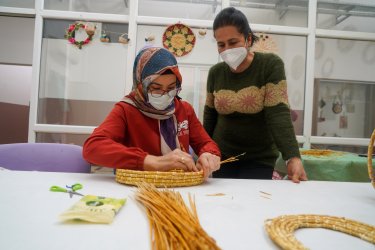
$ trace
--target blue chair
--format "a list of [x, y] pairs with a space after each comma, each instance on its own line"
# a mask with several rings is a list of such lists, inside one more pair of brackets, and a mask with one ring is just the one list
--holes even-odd
[[0, 167], [11, 170], [39, 171], [52, 172], [91, 173], [91, 165], [82, 158], [82, 147], [77, 145], [70, 144], [50, 143], [14, 143], [12, 144], [0, 144]]

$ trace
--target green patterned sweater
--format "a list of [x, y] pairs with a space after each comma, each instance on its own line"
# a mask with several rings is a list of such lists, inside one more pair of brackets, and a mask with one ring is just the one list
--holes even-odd
[[276, 54], [255, 52], [252, 63], [244, 72], [238, 73], [231, 72], [229, 67], [223, 62], [216, 64], [210, 69], [207, 82], [207, 96], [204, 111], [204, 126], [209, 135], [218, 143], [223, 155], [228, 156], [234, 156], [246, 151], [244, 159], [251, 160], [273, 166], [280, 152], [284, 160], [300, 155], [291, 119], [288, 101], [286, 80], [283, 61]]

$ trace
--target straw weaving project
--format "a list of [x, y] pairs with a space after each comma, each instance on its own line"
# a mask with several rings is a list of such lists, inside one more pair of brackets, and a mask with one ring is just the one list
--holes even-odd
[[375, 173], [373, 172], [372, 161], [372, 156], [374, 152], [373, 147], [375, 139], [375, 128], [371, 136], [370, 141], [368, 148], [368, 171], [370, 179], [374, 188], [375, 188]]
[[[137, 185], [141, 183], [149, 183], [154, 185], [157, 187], [178, 187], [198, 185], [204, 182], [204, 175], [203, 170], [196, 172], [185, 172], [181, 169], [177, 169], [169, 171], [161, 172], [163, 171], [142, 171], [123, 169], [116, 169], [116, 180], [117, 182], [129, 185]], [[242, 154], [235, 156], [230, 157], [220, 162], [222, 164], [239, 160], [238, 157], [242, 156], [246, 153], [242, 153]]]
[[300, 151], [301, 155], [312, 156], [318, 157], [331, 156], [338, 156], [343, 155], [343, 152], [334, 151], [332, 150], [314, 149], [311, 149], [307, 150]]
[[180, 193], [166, 189], [162, 190], [159, 190], [151, 184], [144, 183], [139, 185], [134, 198], [145, 207], [150, 225], [150, 230], [152, 249], [158, 250], [171, 249], [197, 249], [195, 250], [204, 249], [220, 249], [216, 244], [215, 240], [208, 235], [200, 225], [194, 199], [189, 195], [190, 210], [186, 205]]
[[266, 220], [265, 225], [266, 230], [269, 236], [281, 249], [292, 250], [308, 249], [294, 237], [294, 231], [300, 228], [325, 228], [341, 232], [360, 238], [369, 242], [375, 244], [375, 227], [370, 225], [341, 217], [328, 216], [322, 215], [285, 215], [272, 219]]
[[158, 171], [140, 171], [124, 169], [116, 169], [116, 180], [117, 182], [129, 185], [137, 185], [143, 182], [149, 183], [154, 185], [157, 187], [177, 187], [198, 185], [204, 182], [204, 175], [202, 170], [198, 172], [185, 172], [181, 170], [176, 170], [164, 172]]

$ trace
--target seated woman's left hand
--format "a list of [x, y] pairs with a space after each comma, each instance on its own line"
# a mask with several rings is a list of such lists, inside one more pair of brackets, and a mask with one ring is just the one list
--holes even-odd
[[219, 156], [212, 154], [208, 152], [205, 152], [200, 155], [197, 161], [196, 166], [198, 169], [202, 169], [204, 173], [204, 178], [207, 179], [211, 174], [213, 172], [219, 169], [220, 167], [220, 160], [221, 160]]

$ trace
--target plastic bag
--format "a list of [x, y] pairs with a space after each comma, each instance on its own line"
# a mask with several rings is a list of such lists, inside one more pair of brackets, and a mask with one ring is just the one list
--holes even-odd
[[127, 199], [118, 199], [106, 197], [90, 195], [87, 195], [83, 197], [75, 204], [69, 209], [59, 216], [62, 221], [79, 220], [96, 223], [111, 223], [117, 213], [120, 209], [125, 203]]

